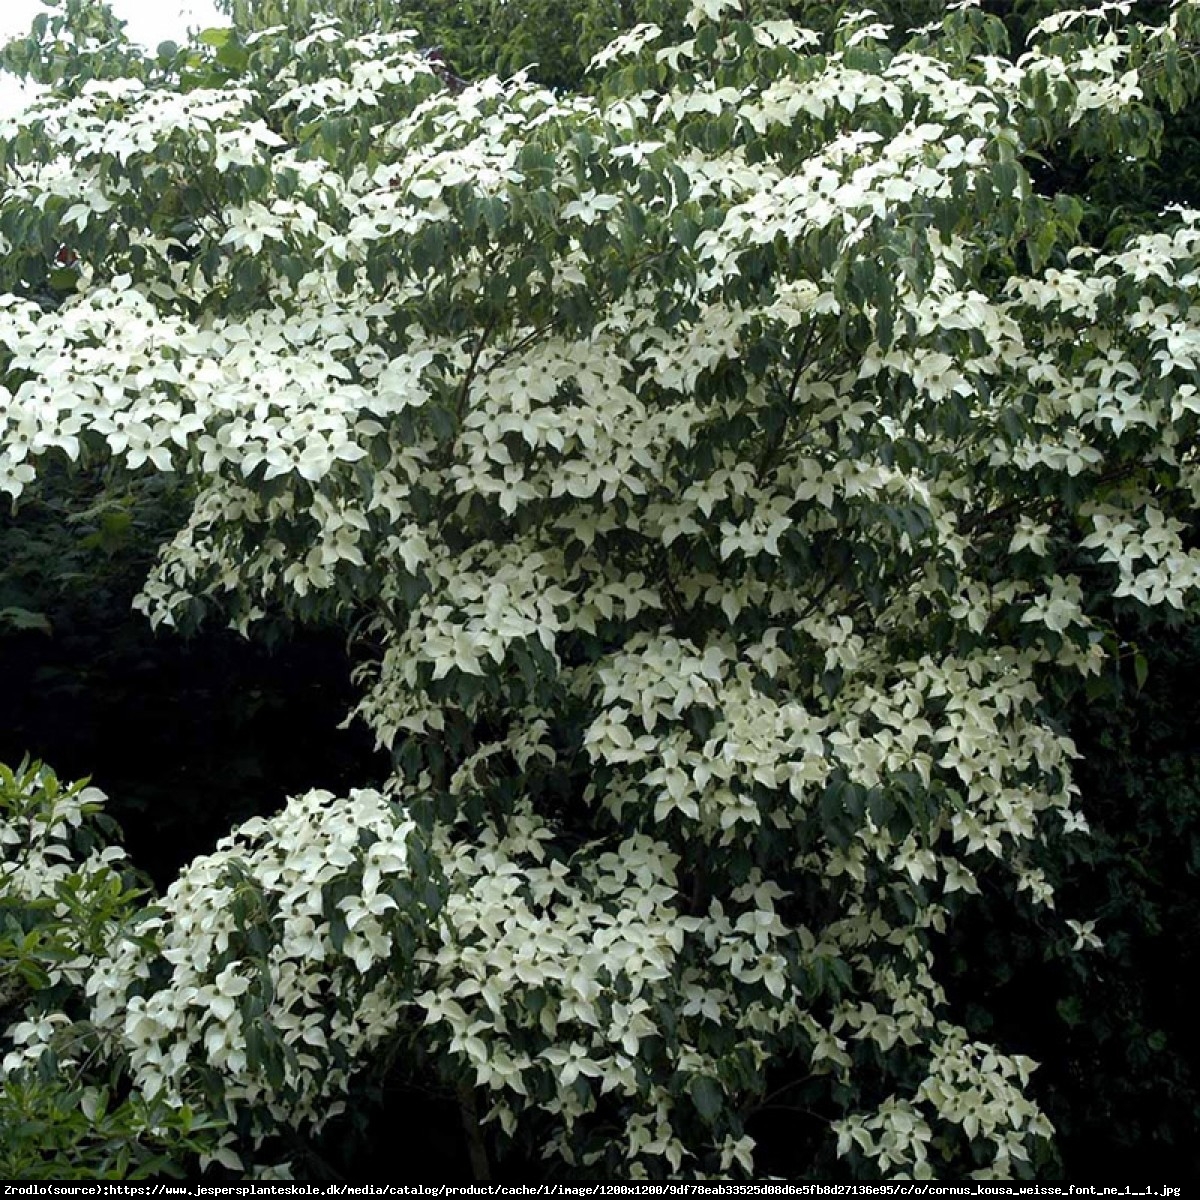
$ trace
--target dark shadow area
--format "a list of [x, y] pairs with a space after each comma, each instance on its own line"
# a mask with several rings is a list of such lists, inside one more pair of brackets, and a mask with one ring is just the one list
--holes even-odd
[[[1132, 1179], [1152, 1168], [1157, 1179], [1182, 1181], [1200, 1179], [1200, 1033], [1195, 1022], [1197, 977], [1200, 973], [1200, 758], [1193, 684], [1200, 669], [1200, 631], [1193, 627], [1142, 630], [1136, 644], [1146, 663], [1145, 686], [1138, 690], [1131, 658], [1117, 674], [1109, 696], [1076, 709], [1070, 730], [1083, 757], [1074, 766], [1082, 810], [1092, 828], [1052, 847], [1046, 866], [1050, 877], [1061, 879], [1054, 913], [1038, 912], [989, 886], [957, 918], [940, 953], [950, 970], [950, 999], [974, 1035], [1038, 1060], [1031, 1091], [1055, 1126], [1058, 1168], [1039, 1172], [1040, 1178]], [[1061, 925], [1066, 916], [1094, 921], [1104, 949], [1072, 953], [1073, 938]], [[1057, 952], [1045, 949], [1058, 936]]]
[[25, 754], [50, 762], [63, 779], [88, 776], [109, 795], [109, 813], [120, 822], [133, 860], [163, 889], [189, 859], [208, 850], [239, 821], [278, 810], [287, 795], [321, 786], [335, 792], [380, 781], [388, 771], [387, 757], [373, 753], [373, 741], [364, 728], [336, 729], [352, 701], [341, 637], [331, 633], [304, 633], [268, 651], [223, 629], [188, 639], [153, 633], [140, 615], [130, 612], [127, 625], [109, 629], [108, 645], [99, 647], [92, 631], [47, 637], [32, 632], [3, 641], [4, 686], [0, 691], [0, 761], [16, 762]]
[[46, 473], [15, 516], [0, 519], [0, 762], [18, 763], [24, 755], [47, 761], [64, 780], [88, 776], [105, 791], [136, 863], [163, 888], [193, 856], [207, 851], [238, 822], [277, 810], [289, 794], [320, 786], [336, 792], [381, 781], [389, 771], [389, 756], [377, 752], [366, 728], [337, 729], [354, 702], [343, 629], [296, 630], [267, 647], [211, 622], [187, 638], [167, 628], [156, 632], [131, 604], [154, 562], [157, 548], [183, 520], [188, 497], [170, 477], [138, 479], [117, 487], [101, 470], [68, 472], [48, 463]]

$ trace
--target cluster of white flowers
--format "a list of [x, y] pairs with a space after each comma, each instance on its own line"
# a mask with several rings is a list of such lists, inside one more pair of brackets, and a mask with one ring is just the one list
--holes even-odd
[[131, 942], [116, 945], [86, 980], [93, 1020], [129, 1064], [134, 1078], [146, 1094], [179, 1099], [211, 1075], [219, 1077], [227, 1112], [257, 1114], [255, 1133], [266, 1134], [282, 1123], [319, 1125], [340, 1111], [347, 1083], [360, 1062], [395, 1034], [411, 985], [405, 983], [416, 948], [424, 930], [409, 934], [402, 954], [396, 939], [401, 926], [412, 925], [414, 876], [407, 852], [414, 827], [382, 793], [363, 789], [341, 798], [315, 791], [291, 800], [278, 816], [246, 822], [211, 854], [196, 859], [172, 885], [142, 932], [156, 935], [153, 947]]
[[929, 1120], [934, 1119], [960, 1127], [971, 1140], [982, 1138], [994, 1148], [994, 1160], [973, 1172], [975, 1178], [990, 1179], [1010, 1176], [1014, 1163], [1028, 1164], [1026, 1130], [1030, 1125], [1048, 1138], [1053, 1130], [1023, 1094], [1035, 1065], [1027, 1057], [1003, 1055], [990, 1046], [971, 1042], [963, 1029], [942, 1023], [932, 1050], [928, 1074], [911, 1100], [891, 1096], [871, 1115], [857, 1115], [838, 1124], [839, 1152], [848, 1153], [853, 1147], [873, 1159], [890, 1178], [935, 1179], [936, 1174], [929, 1152], [941, 1142]]
[[[89, 930], [77, 919], [89, 893], [100, 894], [114, 887], [122, 891], [122, 874], [130, 865], [122, 847], [102, 844], [91, 827], [93, 818], [102, 808], [106, 797], [97, 788], [80, 785], [65, 788], [48, 768], [35, 765], [14, 771], [0, 764], [0, 899], [7, 909], [19, 910], [27, 906], [38, 913], [39, 923], [52, 926], [59, 944], [48, 974], [51, 985], [63, 983], [79, 988], [89, 976], [98, 944], [102, 945], [113, 925]], [[30, 1021], [18, 1023], [9, 1035], [17, 1047], [32, 1043], [67, 1020], [60, 1014], [42, 1014]], [[0, 975], [0, 1007], [7, 1007], [7, 990], [14, 981], [6, 976], [11, 964]], [[4, 1062], [9, 1070], [25, 1056], [18, 1050]]]

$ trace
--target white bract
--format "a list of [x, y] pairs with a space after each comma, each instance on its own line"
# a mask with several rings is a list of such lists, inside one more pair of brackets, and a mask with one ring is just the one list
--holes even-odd
[[[748, 1120], [781, 1063], [886, 1099], [829, 1121], [837, 1148], [892, 1176], [962, 1170], [952, 1148], [971, 1145], [986, 1178], [1021, 1170], [1050, 1126], [1027, 1093], [1031, 1062], [969, 1040], [939, 984], [936, 938], [984, 874], [1049, 909], [1053, 890], [1037, 864], [1043, 839], [1087, 827], [1075, 809], [1074, 747], [1055, 721], [1058, 682], [1099, 672], [1104, 638], [1089, 602], [1096, 593], [1182, 608], [1200, 585], [1194, 530], [1200, 331], [1194, 298], [1200, 214], [1178, 210], [1113, 254], [1079, 248], [1077, 205], [1037, 195], [1020, 159], [1069, 138], [1112, 144], [1199, 15], [1189, 0], [1134, 38], [1115, 9], [1049, 21], [1015, 64], [965, 50], [991, 20], [968, 4], [896, 55], [871, 17], [845, 22], [831, 44], [785, 20], [749, 25], [734, 0], [693, 5], [684, 47], [644, 24], [596, 59], [617, 72], [595, 98], [557, 97], [520, 78], [449, 88], [407, 35], [367, 35], [323, 18], [302, 42], [264, 30], [229, 87], [114, 81], [41, 101], [5, 128], [0, 232], [21, 271], [67, 245], [79, 259], [78, 277], [39, 304], [14, 266], [0, 302], [0, 487], [17, 505], [51, 453], [181, 474], [195, 490], [191, 517], [163, 552], [137, 603], [155, 624], [185, 623], [210, 606], [248, 634], [266, 613], [361, 622], [375, 649], [357, 666], [363, 718], [397, 764], [382, 788], [295, 798], [272, 820], [251, 822], [182, 873], [149, 926], [155, 944], [117, 944], [87, 979], [93, 1019], [146, 1092], [180, 1097], [202, 1083], [245, 1131], [244, 1158], [280, 1127], [320, 1124], [381, 1047], [422, 1039], [457, 1080], [486, 1094], [488, 1116], [584, 1170], [640, 1178], [755, 1174]], [[9, 1031], [21, 1062], [53, 1031], [34, 1022]], [[1078, 947], [1096, 944], [1091, 922], [1070, 921]]]

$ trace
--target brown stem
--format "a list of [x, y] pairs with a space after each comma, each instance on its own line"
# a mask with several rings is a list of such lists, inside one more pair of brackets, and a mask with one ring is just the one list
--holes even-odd
[[489, 1160], [476, 1105], [474, 1091], [470, 1085], [463, 1083], [457, 1089], [458, 1102], [472, 1170], [473, 1179], [477, 1182], [486, 1182], [491, 1180]]

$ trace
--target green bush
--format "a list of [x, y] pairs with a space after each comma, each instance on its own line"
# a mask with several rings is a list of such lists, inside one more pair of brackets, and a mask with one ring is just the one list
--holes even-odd
[[4, 1057], [0, 1085], [0, 1176], [13, 1180], [137, 1179], [181, 1173], [195, 1154], [215, 1148], [218, 1127], [210, 1118], [198, 1119], [186, 1104], [171, 1106], [137, 1093], [112, 1048], [89, 1020], [88, 985], [97, 964], [121, 941], [145, 944], [139, 928], [148, 915], [145, 894], [121, 848], [110, 841], [116, 830], [103, 811], [104, 795], [82, 782], [66, 786], [43, 764], [24, 763], [14, 771], [0, 763], [0, 1056]]

